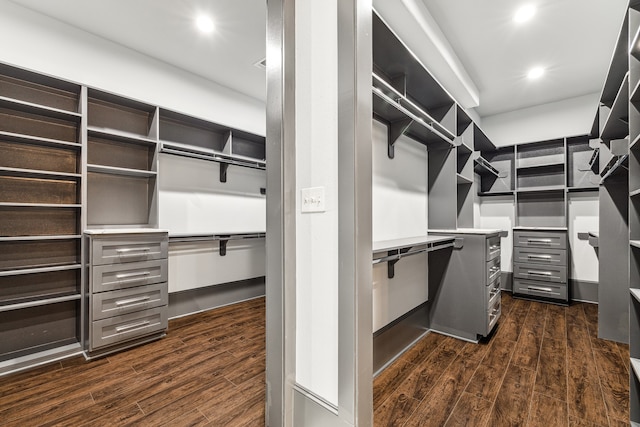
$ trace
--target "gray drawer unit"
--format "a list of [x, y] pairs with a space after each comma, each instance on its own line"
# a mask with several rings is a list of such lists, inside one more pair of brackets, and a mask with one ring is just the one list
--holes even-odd
[[92, 285], [91, 289], [92, 293], [96, 293], [128, 288], [162, 282], [166, 282], [168, 277], [168, 266], [166, 260], [152, 260], [154, 261], [133, 262], [129, 263], [106, 265], [100, 265], [92, 267]]
[[92, 296], [93, 319], [96, 320], [152, 308], [166, 306], [168, 303], [168, 290], [167, 283], [159, 283], [151, 285], [140, 286], [129, 289], [98, 293]]
[[150, 235], [146, 235], [123, 236], [122, 235], [96, 238], [92, 239], [91, 250], [91, 265], [118, 264], [130, 262], [164, 259], [168, 258], [168, 239], [162, 239], [160, 236]]
[[565, 231], [546, 231], [524, 230], [514, 230], [514, 246], [520, 247], [543, 248], [566, 249], [567, 245], [567, 236]]
[[516, 230], [514, 232], [513, 267], [513, 274], [514, 278], [513, 291], [514, 296], [545, 300], [565, 304], [569, 302], [568, 284], [569, 274], [567, 232], [563, 230]]
[[116, 316], [92, 322], [91, 333], [91, 348], [97, 348], [117, 344], [156, 333], [164, 333], [168, 324], [168, 317], [167, 310], [162, 307], [146, 310], [123, 315]]
[[89, 297], [87, 326], [88, 336], [85, 341], [85, 349], [89, 357], [99, 356], [164, 336], [167, 328], [168, 307], [168, 236], [166, 231], [152, 230], [129, 231], [108, 230], [86, 231], [89, 264], [88, 281], [86, 287]]
[[515, 247], [513, 257], [515, 263], [530, 263], [548, 265], [565, 265], [567, 257], [565, 249], [549, 249], [539, 248], [519, 247]]
[[526, 264], [514, 263], [514, 278], [543, 281], [546, 282], [567, 283], [567, 270], [565, 266], [548, 266], [536, 264]]
[[513, 292], [523, 295], [535, 296], [562, 300], [566, 300], [568, 296], [567, 293], [567, 284], [549, 283], [541, 283], [537, 281], [518, 279], [514, 279], [514, 283]]
[[431, 234], [455, 236], [458, 243], [451, 251], [436, 251], [429, 254], [429, 326], [431, 330], [474, 341], [480, 337], [489, 335], [500, 317], [501, 289], [500, 230], [455, 230], [449, 231], [428, 232]]

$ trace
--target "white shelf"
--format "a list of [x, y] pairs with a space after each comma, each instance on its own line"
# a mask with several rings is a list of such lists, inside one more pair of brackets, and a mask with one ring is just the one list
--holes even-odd
[[519, 193], [534, 193], [545, 192], [560, 191], [564, 191], [565, 188], [564, 185], [555, 185], [551, 186], [546, 186], [532, 187], [518, 188], [517, 191]]

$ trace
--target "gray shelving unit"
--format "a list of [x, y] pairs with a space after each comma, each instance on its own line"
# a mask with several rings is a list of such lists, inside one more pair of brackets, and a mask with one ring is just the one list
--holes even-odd
[[81, 351], [81, 327], [78, 321], [82, 311], [81, 222], [83, 211], [81, 158], [83, 153], [80, 135], [84, 121], [80, 106], [83, 92], [81, 86], [5, 65], [0, 65], [0, 326], [0, 374], [22, 369], [33, 364]]
[[[147, 104], [89, 88], [87, 104], [86, 152], [87, 196], [87, 215], [86, 228], [133, 227], [157, 227], [157, 196], [158, 108]], [[112, 203], [116, 199], [120, 203]]]
[[[640, 1], [632, 1], [628, 12], [627, 35], [622, 30], [620, 38], [629, 41], [625, 44], [624, 57], [628, 58], [628, 73], [629, 91], [628, 118], [629, 122], [628, 135], [629, 146], [628, 163], [628, 215], [629, 245], [626, 249], [629, 253], [629, 274], [628, 278], [629, 292], [626, 296], [628, 300], [629, 328], [628, 334], [630, 355], [630, 392], [629, 397], [631, 425], [639, 425], [640, 421], [640, 146], [638, 142], [640, 138]], [[621, 62], [614, 56], [614, 61]]]

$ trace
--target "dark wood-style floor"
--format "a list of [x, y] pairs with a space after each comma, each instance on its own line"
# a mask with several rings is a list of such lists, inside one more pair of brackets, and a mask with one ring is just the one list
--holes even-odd
[[374, 382], [374, 417], [376, 426], [542, 426], [628, 426], [629, 413], [628, 396], [628, 346], [597, 339], [597, 305], [573, 304], [569, 308], [515, 299], [503, 292], [503, 316], [493, 336], [486, 342], [477, 345], [436, 334], [428, 335], [376, 378]]
[[34, 370], [0, 379], [0, 426], [118, 426], [125, 425], [148, 426], [263, 426], [265, 399], [265, 300], [261, 298], [246, 302], [170, 321], [168, 336], [164, 339], [101, 359], [87, 362], [82, 358], [75, 358]]
[[[568, 308], [513, 299], [503, 294], [503, 317], [494, 336], [487, 342], [476, 345], [435, 334], [428, 335], [374, 380], [375, 426], [413, 426], [607, 426], [628, 425], [628, 350], [626, 346], [596, 339], [597, 306], [577, 303]], [[171, 321], [168, 337], [156, 342], [91, 362], [75, 358], [0, 379], [0, 426], [116, 426], [125, 425], [148, 426], [264, 426], [265, 314], [264, 298]]]

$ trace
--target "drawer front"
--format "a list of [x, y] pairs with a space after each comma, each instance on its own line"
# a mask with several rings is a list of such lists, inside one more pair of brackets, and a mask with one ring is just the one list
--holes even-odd
[[501, 315], [501, 298], [496, 298], [491, 306], [487, 309], [487, 324], [486, 335], [488, 335], [491, 331], [497, 322]]
[[539, 231], [522, 231], [516, 230], [514, 233], [514, 246], [524, 247], [541, 248], [566, 249], [567, 242], [566, 233], [564, 232], [551, 232], [547, 231], [543, 232]]
[[495, 303], [495, 298], [500, 298], [500, 281], [499, 279], [495, 281], [491, 284], [492, 285], [486, 287], [486, 300], [485, 298], [487, 308], [491, 306]]
[[92, 334], [91, 339], [91, 344], [92, 350], [101, 347], [110, 345], [156, 333], [166, 330], [168, 322], [166, 306], [137, 312], [113, 317], [92, 322], [91, 329]]
[[551, 298], [566, 301], [568, 297], [567, 291], [567, 287], [565, 284], [543, 283], [519, 279], [515, 279], [513, 289], [514, 293], [518, 294], [536, 296]]
[[514, 247], [514, 262], [519, 263], [531, 263], [549, 265], [567, 266], [566, 250], [562, 249], [524, 248], [526, 247]]
[[162, 306], [168, 305], [168, 284], [165, 282], [156, 284], [121, 290], [100, 293], [92, 296], [92, 316], [93, 320], [98, 320], [129, 313]]
[[487, 275], [485, 284], [492, 284], [497, 279], [499, 279], [501, 274], [500, 257], [496, 257], [491, 261], [486, 263]]
[[94, 265], [104, 265], [162, 259], [167, 258], [168, 254], [168, 241], [165, 234], [154, 236], [122, 236], [115, 238], [92, 238], [92, 255], [91, 263]]
[[551, 266], [536, 264], [524, 264], [514, 263], [514, 277], [520, 279], [542, 281], [546, 282], [567, 283], [567, 268], [564, 266]]
[[499, 236], [495, 236], [487, 239], [486, 242], [486, 261], [490, 261], [497, 257], [499, 257], [501, 252], [501, 240]]
[[121, 264], [96, 266], [91, 268], [92, 287], [91, 291], [95, 293], [129, 288], [156, 283], [166, 282], [168, 278], [167, 260], [152, 261]]

